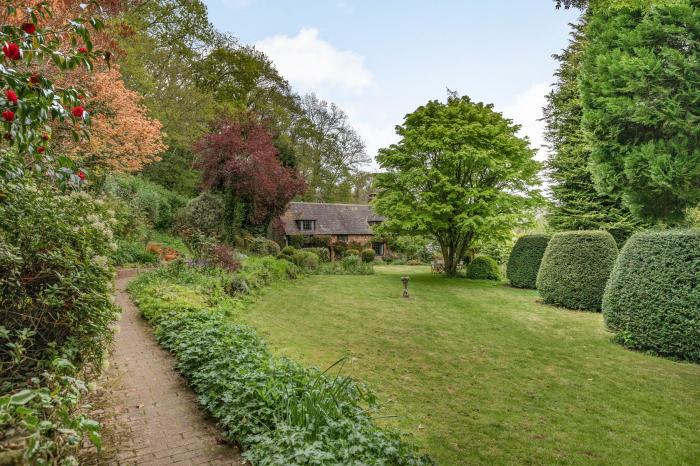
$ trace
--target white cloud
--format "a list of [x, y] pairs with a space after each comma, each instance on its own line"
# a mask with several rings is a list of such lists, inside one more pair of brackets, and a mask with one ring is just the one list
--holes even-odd
[[531, 144], [533, 148], [539, 149], [536, 159], [541, 160], [546, 159], [547, 153], [546, 147], [542, 147], [545, 143], [544, 135], [545, 125], [544, 121], [539, 121], [543, 116], [542, 109], [546, 104], [546, 96], [549, 91], [549, 85], [545, 83], [539, 83], [531, 86], [522, 93], [517, 96], [514, 102], [504, 108], [503, 114], [514, 121], [514, 123], [521, 125], [520, 135], [529, 137]]
[[325, 90], [331, 90], [336, 89], [358, 93], [370, 86], [373, 81], [372, 75], [365, 65], [363, 57], [349, 50], [340, 50], [319, 37], [319, 29], [306, 27], [301, 29], [296, 36], [278, 35], [268, 37], [256, 43], [256, 47], [270, 57], [280, 72], [284, 76], [296, 87], [304, 91], [321, 93]]

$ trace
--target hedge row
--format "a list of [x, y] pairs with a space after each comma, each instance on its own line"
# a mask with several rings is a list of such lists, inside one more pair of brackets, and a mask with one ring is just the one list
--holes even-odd
[[510, 255], [507, 265], [507, 276], [512, 287], [535, 289], [537, 278], [543, 255], [550, 240], [551, 236], [543, 234], [533, 234], [520, 237], [515, 244]]
[[672, 357], [700, 362], [700, 230], [686, 231], [644, 232], [633, 235], [626, 243], [613, 270], [603, 298], [603, 311], [606, 325], [617, 334], [617, 339], [626, 346]]
[[[144, 274], [133, 283], [130, 290], [145, 316], [155, 325], [157, 340], [177, 357], [179, 370], [188, 380], [199, 396], [200, 403], [218, 420], [226, 439], [243, 447], [245, 457], [257, 466], [287, 464], [374, 464], [417, 465], [434, 464], [430, 457], [418, 455], [413, 447], [404, 441], [398, 433], [377, 428], [370, 415], [376, 407], [376, 399], [365, 387], [345, 377], [327, 375], [316, 369], [306, 368], [288, 359], [273, 356], [264, 343], [251, 328], [233, 323], [225, 305], [212, 301], [211, 287], [216, 283], [217, 277], [206, 277], [202, 271], [182, 270], [186, 277], [168, 276], [168, 270]], [[159, 292], [171, 285], [168, 299], [158, 299]], [[173, 299], [171, 290], [178, 290], [187, 300]], [[195, 274], [202, 274], [199, 285]], [[231, 305], [242, 306], [241, 300]]]
[[617, 256], [618, 249], [614, 239], [607, 231], [569, 231], [555, 234], [549, 242], [543, 257], [537, 279], [537, 288], [545, 303], [562, 306], [573, 309], [599, 311], [601, 307], [604, 290]]

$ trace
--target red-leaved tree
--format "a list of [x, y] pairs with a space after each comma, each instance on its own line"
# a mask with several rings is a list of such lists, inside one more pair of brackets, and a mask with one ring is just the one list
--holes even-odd
[[256, 121], [238, 121], [222, 120], [214, 131], [204, 136], [195, 144], [194, 149], [199, 158], [199, 166], [203, 171], [203, 188], [227, 193], [227, 223], [231, 224], [233, 234], [238, 234], [241, 228], [262, 231], [274, 219], [283, 213], [287, 205], [295, 196], [305, 191], [305, 180], [296, 170], [282, 165], [269, 130]]

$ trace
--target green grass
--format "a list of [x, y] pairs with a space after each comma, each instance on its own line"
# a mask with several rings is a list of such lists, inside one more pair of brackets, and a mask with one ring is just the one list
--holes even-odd
[[[324, 368], [346, 354], [351, 358], [345, 370], [355, 378], [368, 382], [386, 404], [385, 413], [399, 416], [387, 423], [414, 434], [419, 445], [443, 464], [627, 464], [648, 465], [697, 464], [700, 460], [700, 366], [629, 351], [611, 342], [611, 334], [606, 331], [600, 314], [566, 310], [541, 304], [536, 292], [511, 288], [498, 283], [446, 278], [430, 274], [426, 267], [379, 266], [373, 276], [313, 276], [297, 282], [278, 284], [266, 291], [239, 317], [259, 330], [276, 353]], [[410, 274], [411, 299], [401, 299], [401, 275]]]

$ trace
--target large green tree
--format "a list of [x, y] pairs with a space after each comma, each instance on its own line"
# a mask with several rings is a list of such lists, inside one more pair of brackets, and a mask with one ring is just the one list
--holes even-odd
[[546, 164], [548, 175], [552, 182], [550, 189], [553, 200], [552, 206], [548, 209], [547, 220], [550, 226], [558, 231], [571, 230], [606, 229], [621, 243], [640, 225], [638, 221], [623, 204], [621, 198], [600, 193], [595, 187], [589, 170], [590, 148], [581, 128], [582, 110], [578, 77], [586, 42], [585, 33], [587, 13], [580, 21], [572, 25], [571, 37], [568, 47], [554, 57], [560, 64], [555, 74], [556, 80], [547, 98], [547, 106], [543, 109], [546, 125], [545, 136], [551, 151]]
[[591, 150], [591, 169], [596, 186], [601, 192], [621, 197], [637, 218], [674, 224], [683, 222], [686, 209], [700, 204], [700, 62], [700, 8], [695, 0], [676, 0], [662, 2], [634, 2], [642, 6], [594, 7], [587, 29], [587, 44], [580, 77], [583, 114], [582, 122]]
[[541, 199], [537, 189], [540, 164], [533, 159], [534, 153], [527, 140], [516, 136], [519, 127], [486, 104], [473, 102], [468, 98], [451, 93], [446, 103], [431, 101], [406, 116], [402, 125], [397, 126], [397, 134], [402, 138], [399, 142], [379, 151], [378, 161], [384, 172], [377, 175], [377, 196], [373, 203], [376, 211], [388, 218], [379, 228], [379, 232], [420, 235], [434, 238], [441, 248], [447, 274], [455, 275], [459, 261], [469, 249], [472, 242], [481, 237], [497, 236], [528, 220], [528, 213]]

